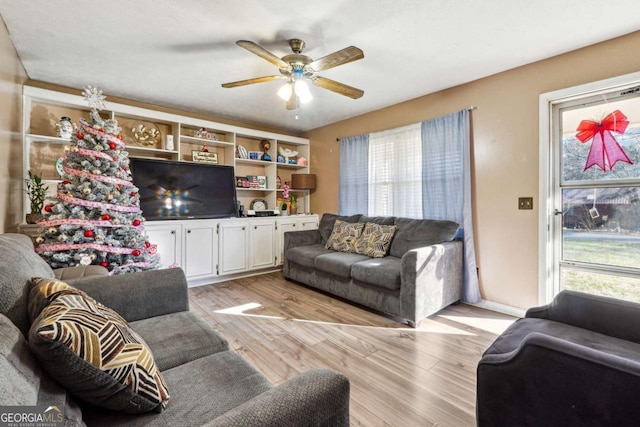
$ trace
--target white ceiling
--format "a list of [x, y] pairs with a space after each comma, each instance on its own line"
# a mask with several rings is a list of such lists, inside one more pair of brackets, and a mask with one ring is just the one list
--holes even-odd
[[[640, 30], [640, 2], [636, 0], [328, 0], [111, 0], [107, 1], [37, 0], [0, 0], [0, 12], [30, 79], [79, 88], [91, 83], [111, 95], [297, 132], [305, 131], [605, 40]], [[252, 40], [279, 56], [290, 53], [287, 39], [300, 38], [306, 41], [304, 53], [316, 59], [353, 44], [363, 50], [366, 58], [324, 72], [319, 75], [365, 90], [365, 96], [355, 100], [312, 86], [314, 100], [300, 108], [298, 120], [276, 94], [282, 80], [230, 89], [221, 88], [222, 83], [279, 73], [275, 66], [235, 44], [236, 39]]]

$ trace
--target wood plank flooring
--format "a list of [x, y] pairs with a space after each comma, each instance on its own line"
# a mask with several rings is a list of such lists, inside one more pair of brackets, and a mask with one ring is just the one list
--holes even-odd
[[280, 384], [308, 369], [322, 367], [333, 369], [347, 376], [351, 383], [350, 413], [352, 426], [475, 426], [475, 407], [476, 367], [482, 353], [491, 343], [516, 318], [463, 304], [449, 307], [421, 322], [418, 328], [414, 329], [388, 318], [297, 284], [285, 281], [281, 272], [207, 285], [190, 289], [191, 310], [201, 313], [229, 342], [231, 347], [260, 371], [274, 384]]

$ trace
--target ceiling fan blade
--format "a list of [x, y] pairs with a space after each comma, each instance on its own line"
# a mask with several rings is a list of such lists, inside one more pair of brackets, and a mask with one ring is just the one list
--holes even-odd
[[290, 64], [289, 64], [262, 47], [255, 43], [250, 41], [244, 40], [240, 40], [236, 42], [236, 44], [248, 50], [258, 56], [266, 60], [279, 68], [289, 69], [291, 68]]
[[311, 77], [310, 79], [315, 85], [320, 87], [354, 99], [358, 99], [364, 95], [364, 91], [338, 82], [333, 80], [317, 76], [315, 77]]
[[266, 76], [255, 78], [244, 80], [232, 82], [222, 84], [222, 87], [226, 88], [230, 88], [247, 85], [258, 83], [266, 82], [276, 80], [287, 78], [281, 75], [280, 75], [274, 75], [270, 76]]
[[328, 55], [312, 62], [306, 66], [317, 72], [323, 71], [341, 65], [364, 58], [364, 54], [362, 50], [354, 46], [350, 46], [341, 50]]

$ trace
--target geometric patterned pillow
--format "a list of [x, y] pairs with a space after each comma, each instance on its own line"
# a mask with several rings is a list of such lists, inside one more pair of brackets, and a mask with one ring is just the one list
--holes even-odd
[[396, 225], [383, 225], [375, 223], [366, 223], [363, 231], [361, 235], [357, 240], [355, 244], [355, 253], [369, 256], [375, 258], [383, 258], [388, 252], [394, 235], [397, 229]]
[[336, 220], [331, 234], [326, 244], [325, 248], [343, 252], [355, 252], [354, 245], [363, 230], [364, 223], [351, 223], [340, 220]]
[[69, 392], [88, 403], [102, 408], [134, 414], [152, 411], [161, 412], [166, 406], [170, 398], [164, 378], [159, 370], [147, 345], [138, 334], [133, 331], [119, 314], [99, 303], [85, 293], [70, 286], [66, 289], [58, 290], [48, 295], [48, 289], [58, 289], [49, 279], [33, 278], [33, 282], [39, 287], [39, 294], [51, 300], [34, 321], [29, 332], [29, 346], [45, 370]]
[[71, 289], [69, 285], [60, 280], [51, 278], [43, 278], [35, 277], [31, 279], [32, 287], [29, 297], [28, 312], [30, 321], [33, 323], [35, 319], [42, 311], [55, 297], [55, 293], [62, 290]]

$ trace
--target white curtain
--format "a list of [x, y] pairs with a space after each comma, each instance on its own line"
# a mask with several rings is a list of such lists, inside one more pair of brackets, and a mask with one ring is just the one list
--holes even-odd
[[373, 216], [396, 216], [414, 218], [422, 218], [422, 181], [421, 171], [422, 163], [421, 128], [419, 123], [411, 125], [380, 132], [369, 134], [369, 149], [368, 172], [369, 180], [367, 214]]
[[369, 135], [365, 134], [341, 139], [340, 150], [341, 148], [340, 159], [339, 215], [349, 215], [366, 213], [368, 206], [368, 193]]
[[481, 301], [476, 264], [471, 200], [470, 139], [470, 124], [469, 111], [465, 109], [459, 112], [422, 122], [422, 154], [423, 212], [424, 218], [453, 220], [461, 224], [461, 236], [464, 241], [465, 254], [464, 255], [465, 269], [463, 301], [475, 303]]

